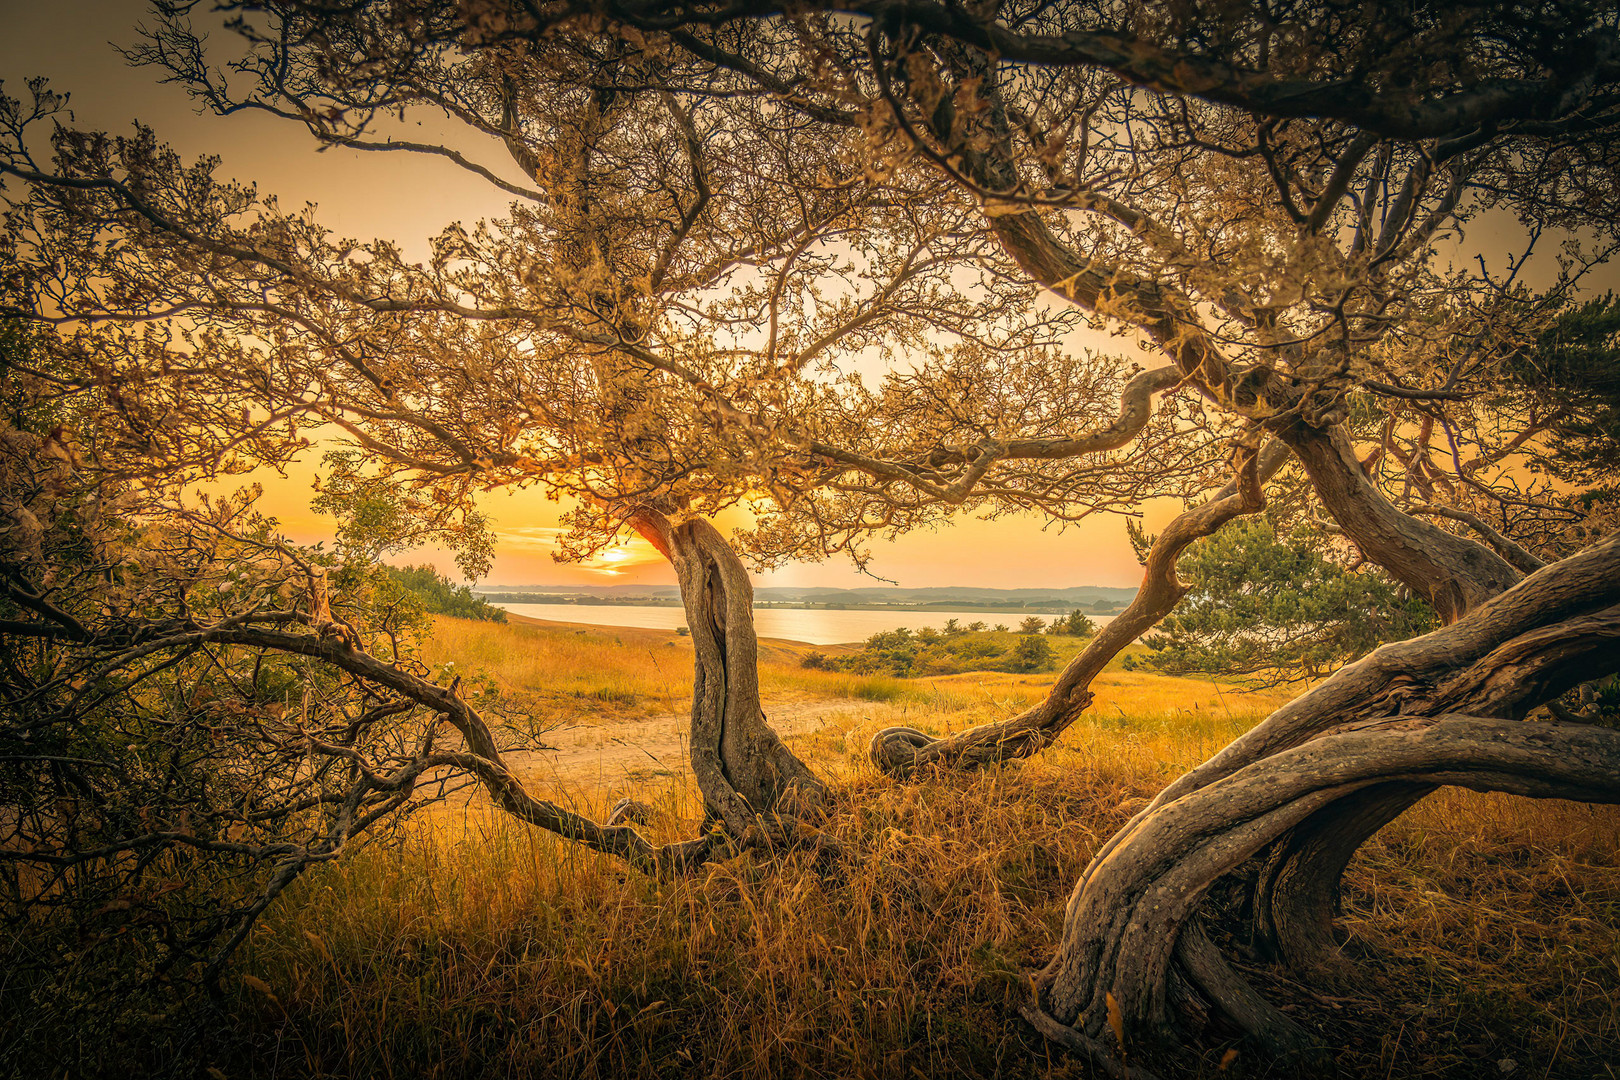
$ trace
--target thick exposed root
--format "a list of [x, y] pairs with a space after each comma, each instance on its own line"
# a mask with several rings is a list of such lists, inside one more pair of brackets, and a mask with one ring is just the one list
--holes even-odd
[[1227, 963], [1195, 922], [1203, 901], [1221, 879], [1248, 871], [1254, 939], [1273, 959], [1317, 977], [1337, 966], [1331, 921], [1341, 872], [1362, 843], [1434, 787], [1442, 785], [1593, 802], [1620, 802], [1620, 731], [1583, 723], [1525, 721], [1532, 708], [1620, 663], [1620, 538], [1546, 568], [1441, 631], [1379, 650], [1288, 705], [1166, 789], [1098, 851], [1070, 899], [1060, 950], [1035, 981], [1041, 1011], [1092, 1040], [1105, 1038], [1111, 1007], [1123, 1024], [1128, 1042], [1177, 1033], [1188, 1010], [1183, 983], [1269, 1053], [1309, 1054], [1310, 1040]]
[[1054, 1018], [1100, 1037], [1112, 995], [1129, 1032], [1157, 1036], [1175, 1030], [1169, 978], [1174, 963], [1232, 1021], [1269, 1052], [1297, 1053], [1307, 1047], [1297, 1030], [1232, 971], [1190, 921], [1214, 882], [1309, 822], [1341, 816], [1350, 824], [1345, 836], [1358, 836], [1392, 805], [1396, 784], [1407, 798], [1415, 785], [1440, 783], [1541, 797], [1620, 803], [1620, 732], [1581, 724], [1529, 723], [1447, 714], [1437, 717], [1398, 717], [1362, 723], [1267, 758], [1139, 818], [1102, 864], [1093, 866], [1071, 900], [1062, 949], [1037, 980], [1043, 1006]]
[[1204, 999], [1273, 1056], [1298, 1061], [1320, 1058], [1320, 1048], [1306, 1031], [1271, 1004], [1233, 969], [1197, 923], [1193, 922], [1184, 927], [1177, 943], [1175, 956], [1183, 973]]
[[1061, 707], [1052, 697], [1038, 707], [1009, 720], [980, 726], [947, 738], [936, 738], [909, 726], [885, 728], [873, 735], [868, 756], [881, 771], [899, 777], [930, 766], [966, 770], [980, 768], [994, 763], [1032, 756], [1052, 743], [1088, 707], [1093, 695], [1082, 690], [1062, 702]]
[[1044, 1036], [1060, 1046], [1089, 1059], [1108, 1076], [1123, 1080], [1159, 1080], [1157, 1074], [1139, 1065], [1130, 1065], [1125, 1061], [1122, 1050], [1116, 1050], [1100, 1039], [1093, 1038], [1080, 1029], [1061, 1023], [1048, 1014], [1034, 1000], [1026, 1000], [1017, 1007], [1020, 1015]]
[[1261, 954], [1316, 982], [1332, 983], [1348, 979], [1351, 973], [1334, 939], [1333, 925], [1342, 877], [1356, 851], [1371, 837], [1434, 789], [1432, 784], [1398, 782], [1372, 785], [1313, 815], [1274, 844], [1264, 854], [1250, 892], [1251, 941]]

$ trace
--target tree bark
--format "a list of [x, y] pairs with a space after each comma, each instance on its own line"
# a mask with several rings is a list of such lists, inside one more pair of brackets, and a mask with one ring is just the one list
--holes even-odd
[[[1341, 423], [1315, 426], [1297, 415], [1303, 386], [1264, 367], [1252, 367], [1236, 379], [1217, 342], [1203, 328], [1189, 299], [1163, 284], [1079, 255], [1053, 233], [1037, 211], [996, 215], [986, 223], [1004, 251], [1036, 282], [1085, 309], [1135, 325], [1145, 333], [1206, 396], [1234, 413], [1256, 419], [1280, 413], [1288, 419], [1266, 424], [1298, 456], [1323, 504], [1365, 555], [1430, 602], [1443, 622], [1452, 622], [1520, 579], [1521, 573], [1492, 549], [1403, 513], [1384, 498], [1362, 469]], [[988, 187], [1011, 189], [1017, 181], [1009, 163], [990, 155], [965, 154], [974, 180]]]
[[881, 772], [907, 776], [922, 767], [976, 768], [999, 761], [1031, 756], [1055, 741], [1084, 711], [1094, 699], [1088, 686], [1116, 655], [1171, 611], [1190, 588], [1176, 577], [1176, 560], [1190, 544], [1211, 534], [1236, 517], [1257, 512], [1265, 506], [1261, 485], [1287, 459], [1286, 449], [1274, 443], [1257, 454], [1251, 448], [1240, 452], [1237, 479], [1208, 503], [1183, 512], [1155, 540], [1145, 562], [1142, 585], [1126, 610], [1109, 622], [1060, 673], [1046, 699], [1017, 716], [939, 739], [911, 727], [889, 727], [874, 734], [868, 755]]
[[1033, 212], [996, 217], [989, 224], [1004, 250], [1037, 281], [1079, 306], [1137, 324], [1209, 397], [1243, 415], [1263, 398], [1269, 403], [1261, 412], [1286, 409], [1287, 421], [1268, 425], [1300, 460], [1319, 499], [1365, 556], [1429, 601], [1443, 622], [1450, 623], [1519, 580], [1521, 573], [1492, 549], [1400, 511], [1384, 497], [1363, 471], [1342, 423], [1314, 426], [1296, 415], [1300, 387], [1260, 367], [1233, 383], [1217, 346], [1203, 331], [1183, 300], [1152, 284], [1117, 273], [1110, 276], [1095, 265], [1078, 259]]
[[1298, 418], [1277, 426], [1276, 435], [1290, 446], [1304, 467], [1319, 498], [1340, 527], [1365, 555], [1430, 603], [1443, 623], [1451, 623], [1520, 580], [1521, 572], [1489, 548], [1402, 512], [1387, 500], [1362, 470], [1348, 435], [1339, 423], [1317, 428]]
[[1349, 977], [1349, 965], [1342, 957], [1333, 933], [1343, 875], [1356, 851], [1378, 831], [1434, 790], [1433, 784], [1394, 782], [1370, 785], [1311, 816], [1262, 853], [1262, 864], [1248, 888], [1251, 943], [1261, 954], [1314, 981], [1337, 982]]
[[1304, 1053], [1312, 1046], [1305, 1032], [1269, 1004], [1226, 963], [1195, 921], [1214, 883], [1263, 856], [1251, 897], [1255, 936], [1285, 962], [1316, 972], [1336, 965], [1330, 917], [1343, 867], [1366, 839], [1434, 786], [1448, 784], [1534, 796], [1620, 803], [1620, 732], [1590, 724], [1523, 721], [1531, 709], [1585, 680], [1620, 668], [1620, 542], [1616, 537], [1540, 571], [1452, 624], [1421, 638], [1385, 646], [1289, 704], [1170, 786], [1098, 851], [1070, 898], [1059, 952], [1035, 979], [1036, 1001], [1028, 1007], [1097, 1046], [1107, 1046], [1109, 998], [1123, 1020], [1127, 1040], [1186, 1033], [1174, 990], [1179, 980], [1271, 1052]]
[[737, 840], [778, 842], [793, 839], [783, 818], [814, 814], [824, 801], [825, 786], [787, 747], [767, 723], [759, 699], [756, 634], [753, 621], [752, 588], [744, 565], [713, 525], [699, 518], [675, 525], [655, 510], [641, 509], [631, 517], [631, 524], [672, 561], [678, 576], [694, 650], [694, 673], [690, 739], [691, 764], [709, 815]]

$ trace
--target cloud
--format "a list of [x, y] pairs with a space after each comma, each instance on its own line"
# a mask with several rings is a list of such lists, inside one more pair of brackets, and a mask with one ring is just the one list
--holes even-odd
[[[636, 538], [601, 551], [594, 558], [570, 564], [579, 570], [608, 577], [620, 577], [630, 570], [645, 564], [658, 564], [664, 561], [663, 556], [644, 540]], [[518, 526], [494, 531], [497, 550], [532, 551], [554, 554], [560, 550], [562, 538], [567, 531], [559, 526]]]
[[532, 550], [537, 549], [552, 551], [558, 550], [560, 539], [567, 530], [551, 526], [519, 526], [514, 528], [494, 530], [494, 536], [498, 546]]

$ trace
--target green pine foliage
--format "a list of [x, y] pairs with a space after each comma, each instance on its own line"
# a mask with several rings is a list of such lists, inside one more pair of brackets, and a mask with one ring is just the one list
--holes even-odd
[[387, 577], [416, 598], [426, 612], [479, 621], [507, 622], [507, 612], [472, 594], [466, 585], [457, 585], [430, 565], [399, 567], [383, 565], [381, 569]]
[[1179, 605], [1144, 642], [1146, 653], [1126, 657], [1127, 668], [1149, 668], [1173, 675], [1246, 676], [1259, 685], [1269, 686], [1320, 677], [1383, 643], [1413, 637], [1436, 626], [1431, 608], [1376, 571], [1350, 571], [1327, 558], [1322, 541], [1303, 529], [1281, 536], [1265, 518], [1235, 523], [1188, 549], [1179, 561], [1178, 574], [1193, 587]]
[[1545, 405], [1557, 404], [1548, 451], [1538, 456], [1538, 463], [1561, 480], [1582, 483], [1611, 481], [1620, 465], [1620, 298], [1611, 294], [1563, 310], [1548, 328], [1509, 363], [1509, 375]]

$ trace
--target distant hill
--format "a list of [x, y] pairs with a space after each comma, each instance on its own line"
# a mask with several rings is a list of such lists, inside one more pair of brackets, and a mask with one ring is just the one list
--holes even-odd
[[[919, 606], [947, 607], [964, 604], [1017, 608], [1104, 603], [1122, 605], [1132, 600], [1137, 590], [1126, 587], [1082, 586], [1063, 588], [1000, 589], [960, 586], [951, 587], [904, 588], [887, 586], [850, 589], [819, 587], [762, 587], [755, 590], [756, 602], [777, 604], [781, 603]], [[593, 599], [625, 603], [639, 598], [665, 601], [679, 599], [679, 588], [673, 585], [631, 584], [602, 586], [578, 585], [486, 585], [473, 590], [479, 595], [500, 597], [503, 602], [523, 602], [517, 597]]]

